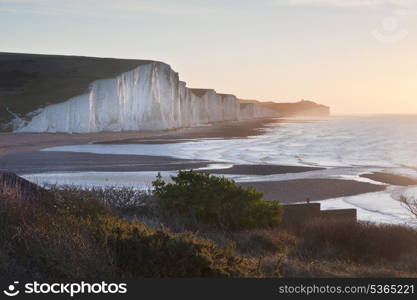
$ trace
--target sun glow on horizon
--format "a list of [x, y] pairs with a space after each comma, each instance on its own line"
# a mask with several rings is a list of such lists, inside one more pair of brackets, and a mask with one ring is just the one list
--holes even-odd
[[239, 98], [265, 101], [290, 102], [308, 99], [330, 106], [333, 114], [417, 113], [417, 2], [408, 0], [396, 1], [298, 0], [224, 1], [214, 0], [209, 2], [182, 0], [172, 1], [126, 0], [114, 1], [22, 0], [18, 1], [0, 0], [0, 32], [2, 39], [0, 51], [15, 52], [76, 55], [160, 60], [170, 64], [188, 86], [212, 88], [219, 92], [236, 94]]

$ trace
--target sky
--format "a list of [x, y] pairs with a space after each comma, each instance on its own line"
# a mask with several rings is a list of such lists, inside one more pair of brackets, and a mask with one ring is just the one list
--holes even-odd
[[329, 105], [334, 114], [417, 113], [417, 0], [208, 0], [0, 0], [0, 52], [58, 54], [159, 60], [168, 63], [190, 87], [213, 88], [219, 92], [236, 94], [239, 98], [282, 102], [306, 99]]

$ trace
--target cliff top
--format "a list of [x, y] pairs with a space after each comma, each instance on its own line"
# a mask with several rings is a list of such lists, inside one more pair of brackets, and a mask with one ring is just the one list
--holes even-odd
[[232, 96], [233, 97], [237, 97], [235, 95], [231, 94], [222, 93], [218, 93], [219, 96], [224, 97], [228, 97]]
[[261, 102], [257, 100], [247, 99], [239, 99], [240, 103], [246, 103], [248, 104], [253, 103], [261, 103]]
[[137, 66], [153, 62], [149, 60], [140, 60], [86, 57], [78, 56], [50, 55], [7, 53], [0, 52], [0, 121], [10, 119], [11, 115], [6, 110], [7, 107], [13, 112], [21, 115], [35, 110], [41, 107], [51, 104], [59, 103], [71, 98], [85, 93], [92, 82], [96, 80], [114, 77], [121, 73], [135, 69]]
[[204, 96], [207, 92], [211, 91], [215, 91], [212, 89], [196, 88], [189, 88], [189, 90], [197, 96], [200, 97]]

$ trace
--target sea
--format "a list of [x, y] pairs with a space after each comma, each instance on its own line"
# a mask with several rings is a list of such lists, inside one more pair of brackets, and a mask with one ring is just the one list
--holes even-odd
[[[210, 168], [227, 168], [235, 164], [266, 164], [321, 167], [326, 168], [322, 170], [292, 174], [260, 175], [227, 175], [238, 182], [253, 181], [287, 180], [309, 178], [322, 178], [345, 179], [382, 184], [359, 176], [363, 173], [383, 172], [417, 178], [417, 115], [375, 115], [373, 116], [336, 116], [325, 118], [287, 118], [278, 123], [268, 124], [262, 134], [246, 138], [224, 139], [201, 139], [179, 143], [161, 144], [150, 144], [104, 145], [93, 144], [47, 148], [42, 151], [64, 151], [85, 152], [101, 154], [127, 154], [169, 156], [188, 159], [202, 159], [216, 162]], [[383, 223], [417, 225], [416, 218], [398, 201], [402, 196], [412, 199], [417, 197], [417, 186], [400, 187], [390, 185], [385, 191], [320, 201], [323, 209], [357, 208], [359, 220]], [[140, 188], [148, 188], [156, 172], [77, 172], [67, 173], [30, 174], [25, 177], [36, 182], [60, 184], [93, 185], [134, 185]], [[173, 172], [163, 172], [163, 176], [169, 177]]]

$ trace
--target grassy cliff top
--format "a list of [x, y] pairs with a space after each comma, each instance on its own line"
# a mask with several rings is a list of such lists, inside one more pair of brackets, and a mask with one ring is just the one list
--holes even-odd
[[8, 107], [12, 112], [22, 115], [50, 104], [60, 103], [70, 98], [83, 94], [88, 90], [89, 84], [96, 80], [114, 77], [121, 73], [134, 69], [139, 65], [153, 62], [149, 60], [141, 60], [87, 57], [73, 56], [28, 54], [6, 53], [0, 52], [0, 121], [9, 119], [11, 116], [6, 110]]

